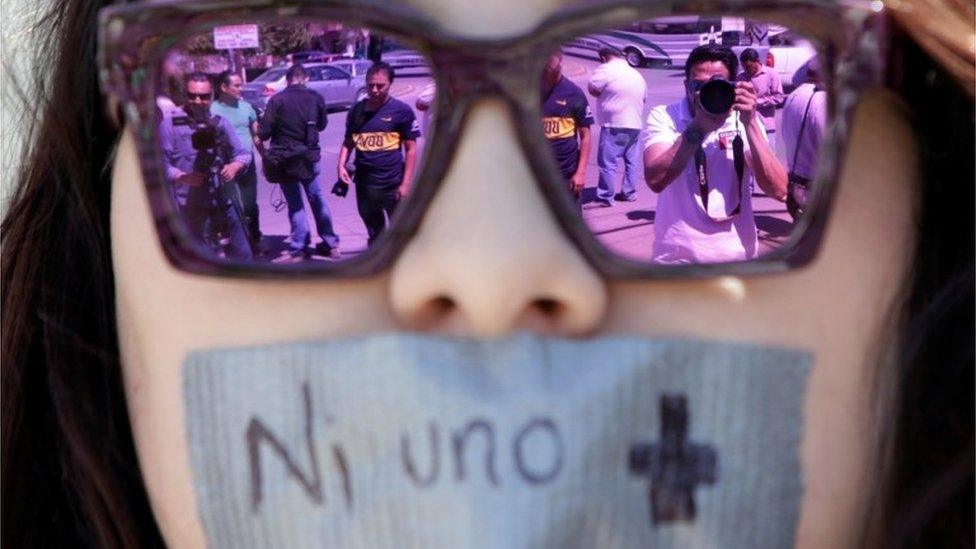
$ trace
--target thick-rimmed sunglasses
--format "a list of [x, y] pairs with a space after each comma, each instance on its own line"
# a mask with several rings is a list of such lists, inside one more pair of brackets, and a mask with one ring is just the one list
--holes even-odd
[[[778, 272], [805, 264], [815, 255], [826, 225], [854, 106], [862, 90], [881, 82], [885, 40], [881, 2], [767, 1], [650, 3], [618, 1], [563, 10], [523, 36], [493, 40], [465, 38], [446, 31], [433, 20], [405, 7], [329, 2], [145, 2], [108, 7], [101, 12], [99, 64], [104, 92], [119, 97], [136, 139], [152, 211], [164, 251], [175, 267], [195, 273], [234, 276], [367, 276], [387, 268], [418, 227], [449, 166], [468, 110], [479, 99], [498, 96], [508, 105], [539, 187], [563, 230], [593, 266], [607, 277], [638, 278], [687, 277]], [[201, 72], [213, 78], [216, 91], [227, 70], [245, 77], [243, 100], [218, 94], [208, 112], [189, 103], [189, 87]], [[716, 113], [702, 112], [703, 81], [722, 80], [730, 107]], [[504, 223], [504, 212], [488, 212], [471, 223]], [[748, 50], [762, 62], [743, 68], [738, 59]], [[308, 217], [314, 219], [318, 237], [313, 239]]]

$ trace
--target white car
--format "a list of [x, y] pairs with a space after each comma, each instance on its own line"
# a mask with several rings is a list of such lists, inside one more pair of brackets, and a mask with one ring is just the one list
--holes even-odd
[[816, 55], [816, 50], [810, 42], [798, 37], [787, 31], [769, 37], [770, 46], [764, 56], [760, 51], [760, 58], [766, 65], [775, 69], [781, 80], [786, 91], [791, 90], [802, 83], [806, 76], [806, 66], [810, 59]]
[[657, 43], [649, 39], [649, 36], [626, 31], [610, 30], [577, 38], [563, 44], [563, 50], [567, 53], [588, 56], [595, 56], [600, 49], [606, 47], [611, 47], [623, 52], [627, 61], [632, 67], [657, 66], [668, 66], [672, 64], [672, 60], [668, 53]]

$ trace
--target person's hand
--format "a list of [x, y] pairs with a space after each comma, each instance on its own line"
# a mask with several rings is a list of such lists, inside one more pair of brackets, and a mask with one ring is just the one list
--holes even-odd
[[405, 181], [397, 188], [397, 200], [399, 200], [406, 196], [409, 190], [409, 186]]
[[264, 143], [263, 145], [263, 141], [256, 135], [251, 138], [255, 147], [259, 149], [263, 149]]
[[741, 121], [744, 125], [748, 125], [752, 123], [757, 106], [757, 98], [753, 84], [747, 81], [742, 82], [737, 82], [735, 86], [735, 100], [733, 104], [733, 110], [739, 112], [739, 116]]
[[205, 178], [204, 174], [197, 172], [187, 172], [177, 177], [176, 182], [185, 185], [194, 187], [203, 185]]
[[231, 162], [231, 163], [224, 165], [221, 171], [221, 176], [222, 180], [226, 182], [232, 180], [244, 167], [243, 163], [236, 161]]
[[352, 179], [348, 171], [341, 163], [338, 167], [338, 178], [345, 183], [349, 184], [353, 183]]
[[578, 172], [572, 176], [571, 181], [571, 190], [577, 194], [582, 193], [585, 184], [584, 177], [584, 173]]

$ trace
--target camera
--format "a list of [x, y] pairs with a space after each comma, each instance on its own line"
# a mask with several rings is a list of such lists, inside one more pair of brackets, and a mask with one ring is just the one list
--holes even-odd
[[195, 163], [195, 171], [206, 173], [220, 169], [226, 163], [223, 154], [226, 144], [222, 132], [211, 120], [200, 121], [189, 116], [173, 117], [173, 126], [187, 126], [194, 130], [191, 136], [191, 145], [198, 153]]
[[735, 88], [733, 83], [715, 74], [710, 80], [701, 85], [699, 92], [699, 100], [702, 107], [711, 114], [716, 115], [720, 115], [729, 112], [735, 100]]
[[343, 198], [348, 194], [350, 185], [340, 179], [336, 181], [331, 190], [332, 194], [337, 196]]

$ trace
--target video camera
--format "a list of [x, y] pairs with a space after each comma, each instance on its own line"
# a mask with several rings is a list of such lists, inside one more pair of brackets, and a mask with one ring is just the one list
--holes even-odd
[[192, 146], [198, 153], [193, 170], [204, 173], [218, 172], [228, 162], [224, 157], [224, 153], [227, 148], [226, 138], [212, 118], [201, 121], [189, 116], [179, 116], [173, 118], [173, 126], [186, 126], [192, 128], [191, 141]]

